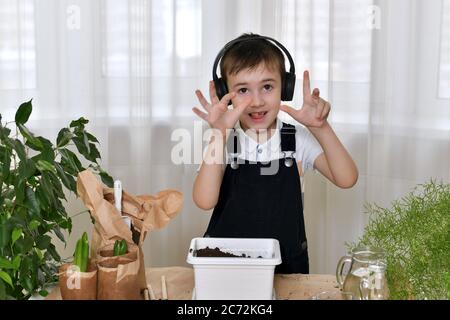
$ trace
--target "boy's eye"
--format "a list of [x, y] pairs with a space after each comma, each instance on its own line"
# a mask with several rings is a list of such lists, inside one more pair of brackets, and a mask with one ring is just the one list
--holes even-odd
[[267, 85], [264, 85], [264, 90], [269, 91], [273, 88], [273, 86], [269, 84], [265, 84]]
[[238, 91], [239, 93], [244, 94], [248, 92], [248, 89], [246, 88], [240, 88]]

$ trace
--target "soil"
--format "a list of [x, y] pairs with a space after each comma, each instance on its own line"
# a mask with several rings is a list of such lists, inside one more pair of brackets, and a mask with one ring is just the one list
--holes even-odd
[[[204, 248], [195, 250], [194, 255], [194, 256], [201, 257], [232, 257], [243, 258], [241, 257], [247, 258], [251, 258], [251, 256], [247, 256], [244, 252], [242, 255], [236, 255], [232, 253], [222, 251], [217, 247], [213, 249], [208, 247]], [[260, 255], [258, 258], [262, 258]]]

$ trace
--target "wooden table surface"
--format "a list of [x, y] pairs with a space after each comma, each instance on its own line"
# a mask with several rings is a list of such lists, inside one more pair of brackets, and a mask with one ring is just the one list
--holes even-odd
[[[311, 274], [307, 275], [299, 274], [276, 274], [274, 280], [274, 286], [277, 300], [302, 300], [309, 299], [313, 296], [321, 292], [328, 291], [335, 292], [339, 291], [335, 276], [331, 275]], [[146, 273], [147, 283], [151, 285], [157, 299], [161, 299], [162, 295], [161, 284], [161, 277], [165, 275], [168, 300], [191, 300], [194, 286], [194, 273], [192, 268], [182, 267], [165, 267], [163, 268], [147, 268]], [[58, 286], [48, 295], [46, 299], [53, 300], [60, 300], [61, 297]]]

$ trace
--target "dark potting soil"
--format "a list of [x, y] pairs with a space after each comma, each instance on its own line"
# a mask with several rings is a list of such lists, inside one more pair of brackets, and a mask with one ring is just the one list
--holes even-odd
[[[242, 255], [236, 255], [232, 253], [222, 251], [217, 247], [213, 249], [208, 247], [204, 248], [195, 250], [194, 255], [194, 256], [201, 257], [234, 257], [243, 258], [241, 257], [247, 258], [251, 258], [251, 256], [247, 256], [244, 252]], [[258, 258], [262, 258], [260, 255]]]

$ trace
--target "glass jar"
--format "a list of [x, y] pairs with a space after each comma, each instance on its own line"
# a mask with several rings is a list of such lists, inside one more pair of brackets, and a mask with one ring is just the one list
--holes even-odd
[[[389, 293], [386, 276], [385, 277], [386, 265], [385, 255], [383, 249], [367, 246], [354, 248], [349, 256], [345, 256], [340, 259], [337, 266], [336, 273], [337, 281], [342, 291], [351, 293], [354, 299], [363, 300], [381, 300], [388, 299]], [[343, 274], [344, 266], [350, 262], [349, 270], [345, 276]]]

